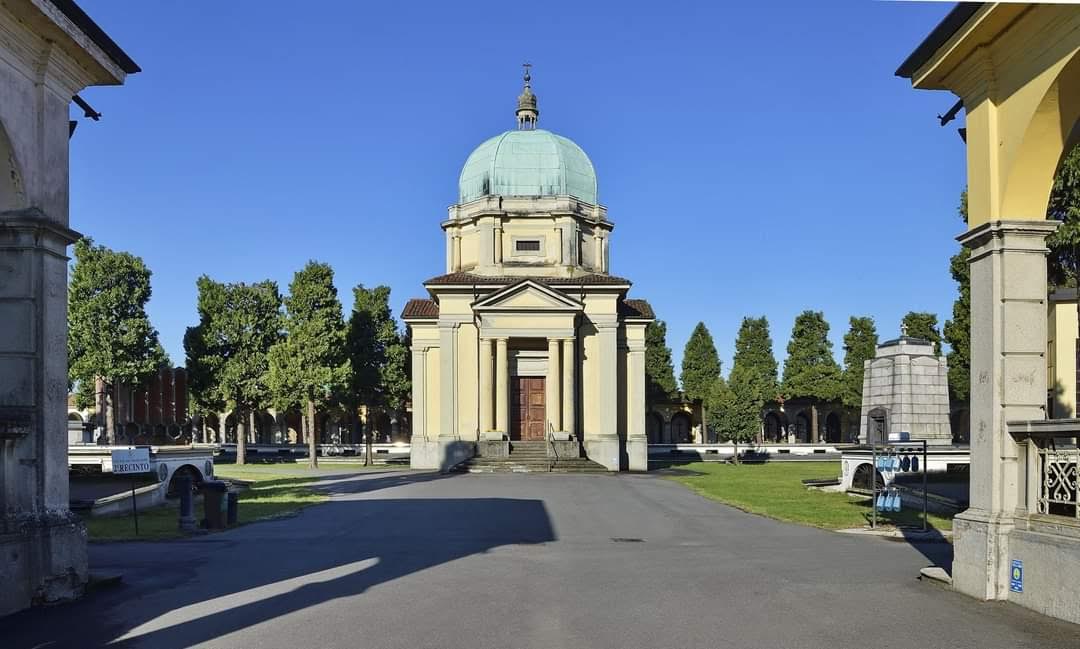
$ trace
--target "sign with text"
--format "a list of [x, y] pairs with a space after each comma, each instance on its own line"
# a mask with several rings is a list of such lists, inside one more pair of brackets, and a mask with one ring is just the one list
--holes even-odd
[[1022, 593], [1023, 591], [1023, 565], [1022, 560], [1011, 560], [1010, 590], [1013, 592]]
[[112, 464], [112, 469], [114, 474], [127, 474], [146, 473], [151, 471], [151, 466], [149, 452], [149, 448], [131, 448], [129, 449], [123, 449], [113, 450], [111, 454]]

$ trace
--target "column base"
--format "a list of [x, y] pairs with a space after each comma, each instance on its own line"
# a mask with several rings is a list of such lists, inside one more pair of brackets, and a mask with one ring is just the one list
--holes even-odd
[[639, 471], [643, 472], [648, 470], [648, 442], [647, 437], [636, 437], [629, 437], [626, 444], [626, 449], [628, 460], [628, 469], [631, 471]]
[[610, 471], [621, 471], [621, 439], [616, 435], [596, 435], [594, 436], [586, 436], [584, 443], [586, 454], [588, 458], [602, 465]]
[[426, 469], [446, 472], [462, 462], [476, 455], [476, 444], [455, 439], [440, 438], [434, 441], [429, 440], [413, 441], [410, 447], [410, 467], [414, 469]]
[[982, 510], [968, 509], [955, 516], [953, 526], [954, 559], [952, 565], [952, 583], [955, 590], [982, 600], [1008, 600], [1010, 570], [1009, 549], [1009, 534], [1016, 528], [1012, 517], [991, 514]]
[[77, 598], [82, 595], [88, 578], [87, 539], [85, 526], [80, 519], [69, 511], [65, 510], [32, 515], [14, 516], [8, 519], [7, 529], [15, 531], [0, 538], [0, 555], [9, 560], [0, 561], [0, 582], [6, 585], [0, 589], [0, 617], [35, 605], [53, 603]]

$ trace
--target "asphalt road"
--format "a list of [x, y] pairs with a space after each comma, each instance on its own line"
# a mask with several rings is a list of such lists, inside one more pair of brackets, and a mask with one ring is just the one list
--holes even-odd
[[295, 649], [328, 647], [468, 649], [639, 648], [963, 648], [1080, 647], [1080, 627], [1050, 620], [1011, 605], [978, 602], [916, 578], [919, 568], [947, 558], [948, 545], [911, 546], [907, 543], [850, 536], [771, 521], [708, 501], [657, 475], [454, 475], [381, 473], [327, 480], [333, 499], [293, 517], [179, 542], [91, 545], [92, 567], [124, 572], [124, 585], [95, 593], [80, 602], [25, 612], [0, 620], [0, 646], [4, 649], [113, 646], [164, 649], [187, 647]]

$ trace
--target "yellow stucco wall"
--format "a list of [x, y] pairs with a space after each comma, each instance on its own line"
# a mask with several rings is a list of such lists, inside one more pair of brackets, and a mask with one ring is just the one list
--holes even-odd
[[1077, 314], [1075, 301], [1048, 301], [1048, 352], [1047, 359], [1048, 371], [1047, 384], [1050, 394], [1051, 418], [1074, 418], [1076, 410], [1075, 378], [1076, 374], [1075, 353], [1075, 341], [1077, 334]]

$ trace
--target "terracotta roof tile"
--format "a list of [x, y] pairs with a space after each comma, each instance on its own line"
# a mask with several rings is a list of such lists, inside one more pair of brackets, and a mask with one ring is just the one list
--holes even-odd
[[425, 285], [475, 284], [482, 285], [506, 285], [516, 283], [528, 279], [547, 285], [559, 286], [572, 285], [631, 285], [630, 280], [612, 275], [593, 274], [576, 277], [511, 276], [485, 276], [464, 272], [458, 272], [431, 278], [424, 282]]
[[625, 317], [647, 319], [656, 319], [651, 305], [646, 300], [638, 299], [625, 299], [620, 304], [620, 315]]
[[439, 314], [439, 306], [434, 300], [428, 299], [410, 299], [404, 307], [402, 314], [402, 319], [437, 318]]

